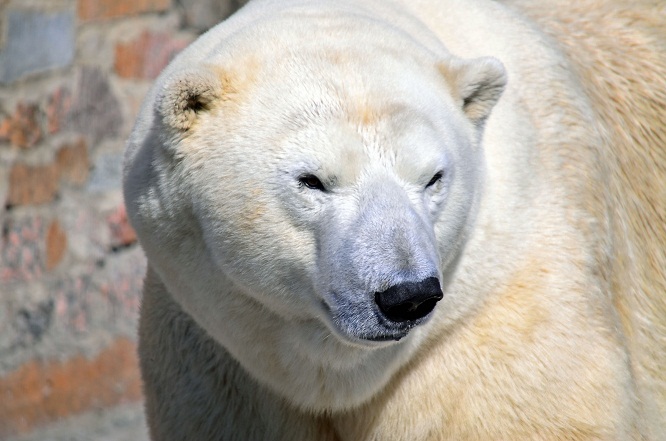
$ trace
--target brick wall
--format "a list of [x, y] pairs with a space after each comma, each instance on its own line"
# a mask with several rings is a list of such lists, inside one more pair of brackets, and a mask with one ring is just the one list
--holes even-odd
[[167, 62], [202, 31], [230, 14], [239, 4], [236, 0], [0, 0], [0, 438], [30, 431], [53, 420], [100, 407], [142, 399], [136, 360], [136, 325], [145, 260], [126, 217], [121, 196], [121, 162], [123, 147], [144, 93]]

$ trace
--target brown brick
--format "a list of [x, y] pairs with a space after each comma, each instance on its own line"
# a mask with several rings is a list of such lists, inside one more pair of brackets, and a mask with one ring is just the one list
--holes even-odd
[[55, 361], [47, 362], [32, 361], [0, 379], [0, 438], [30, 431], [40, 425], [71, 415], [101, 407], [116, 405], [120, 403], [137, 401], [141, 399], [141, 384], [137, 366], [136, 347], [135, 343], [125, 338], [120, 338], [92, 359], [76, 356], [64, 362]]
[[66, 234], [61, 227], [58, 221], [53, 221], [48, 228], [46, 235], [46, 269], [50, 270], [56, 267], [61, 261], [65, 254], [67, 246], [67, 238]]
[[57, 153], [56, 162], [60, 178], [65, 181], [77, 185], [81, 185], [86, 183], [89, 175], [90, 164], [89, 162], [88, 151], [85, 140], [82, 138], [74, 143], [63, 145]]
[[9, 141], [12, 145], [23, 148], [31, 147], [41, 140], [42, 134], [39, 122], [39, 107], [35, 104], [18, 103], [15, 114], [4, 119], [0, 125], [0, 141]]
[[17, 205], [40, 204], [52, 201], [57, 193], [59, 180], [58, 171], [55, 164], [44, 166], [37, 166], [33, 167], [20, 164], [15, 164], [10, 172], [9, 181], [9, 190], [6, 203], [9, 205]]
[[173, 38], [169, 33], [156, 33], [145, 31], [139, 38], [125, 43], [121, 43], [116, 46], [115, 53], [115, 69], [118, 75], [124, 78], [139, 79], [155, 79], [163, 69], [177, 53], [189, 44], [189, 41], [181, 38]]
[[171, 0], [78, 0], [78, 14], [81, 20], [87, 21], [111, 19], [146, 12], [154, 12], [166, 10], [171, 7]]

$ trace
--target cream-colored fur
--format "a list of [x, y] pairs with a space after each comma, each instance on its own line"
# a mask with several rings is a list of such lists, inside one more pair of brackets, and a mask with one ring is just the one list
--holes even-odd
[[[156, 440], [640, 440], [666, 441], [666, 128], [666, 8], [658, 2], [585, 1], [540, 3], [520, 0], [335, 0], [255, 0], [226, 22], [208, 32], [174, 60], [159, 79], [145, 103], [128, 145], [125, 170], [125, 202], [149, 260], [140, 327], [140, 351], [151, 436]], [[426, 318], [400, 330], [378, 317], [374, 294], [404, 280], [418, 280], [438, 277], [445, 296]], [[303, 176], [318, 176], [323, 188], [305, 187]], [[400, 341], [375, 341], [390, 336]]]

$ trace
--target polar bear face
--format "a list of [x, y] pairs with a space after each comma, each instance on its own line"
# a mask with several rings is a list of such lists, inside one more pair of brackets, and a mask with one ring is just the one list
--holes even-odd
[[[401, 344], [437, 312], [436, 303], [443, 297], [472, 224], [483, 172], [483, 157], [480, 142], [483, 123], [505, 86], [502, 64], [492, 59], [463, 60], [437, 57], [417, 45], [398, 53], [377, 43], [373, 49], [354, 50], [353, 41], [344, 41], [341, 47], [323, 48], [305, 43], [254, 48], [169, 73], [157, 95], [154, 132], [161, 134], [144, 142], [152, 147], [149, 173], [139, 167], [130, 172], [129, 180], [154, 180], [149, 183], [126, 186], [146, 190], [126, 195], [133, 221], [149, 259], [179, 304], [262, 380], [261, 354], [251, 360], [242, 342], [255, 341], [246, 334], [287, 336], [271, 339], [276, 346], [313, 347], [312, 335], [322, 336], [318, 342], [369, 351]], [[352, 357], [349, 367], [363, 358]]]

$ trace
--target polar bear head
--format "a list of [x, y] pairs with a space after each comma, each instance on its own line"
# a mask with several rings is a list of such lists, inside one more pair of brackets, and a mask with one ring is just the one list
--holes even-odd
[[126, 170], [126, 198], [131, 217], [151, 264], [178, 303], [261, 380], [261, 354], [248, 355], [248, 347], [260, 335], [279, 348], [289, 339], [298, 352], [321, 343], [369, 351], [401, 344], [433, 316], [453, 274], [473, 222], [483, 174], [483, 153], [480, 144], [484, 122], [501, 94], [506, 81], [503, 66], [493, 58], [462, 60], [440, 51], [433, 51], [397, 32], [384, 30], [381, 40], [366, 29], [355, 33], [346, 22], [344, 32], [332, 24], [326, 37], [307, 41], [277, 22], [236, 35], [195, 62], [177, 62], [162, 75], [131, 141]]

